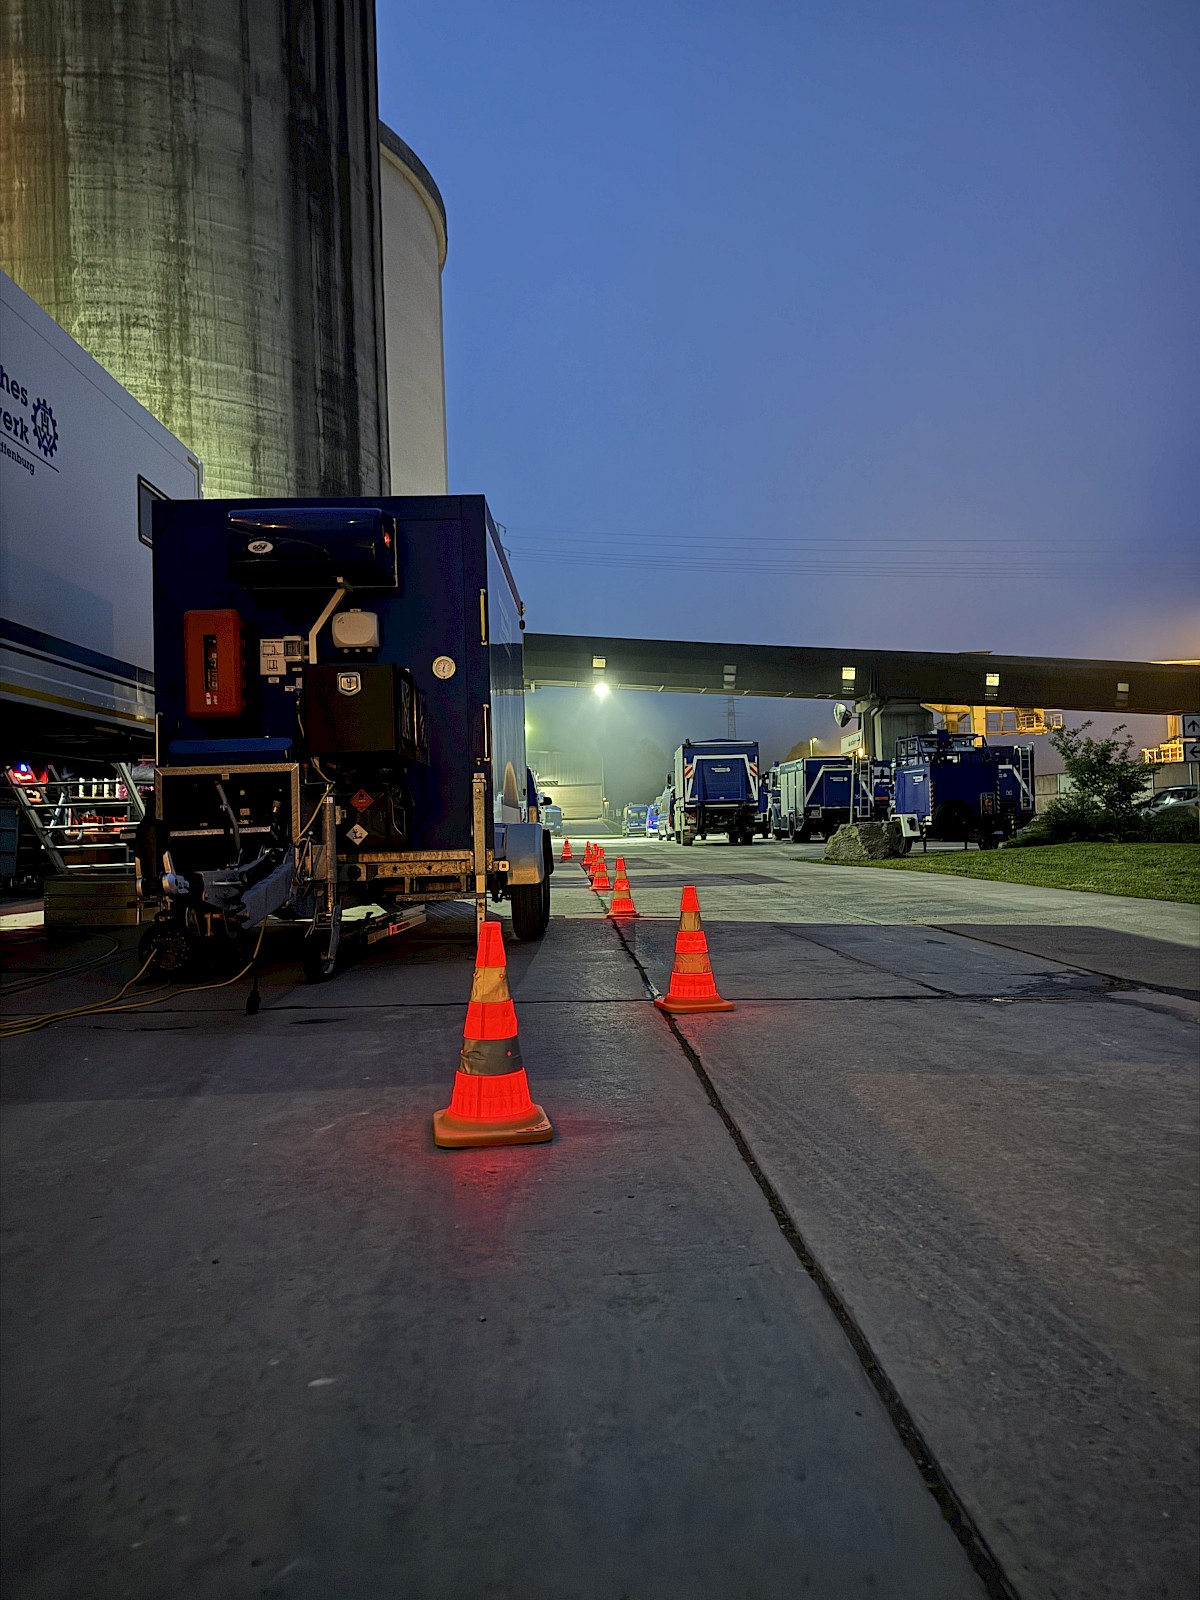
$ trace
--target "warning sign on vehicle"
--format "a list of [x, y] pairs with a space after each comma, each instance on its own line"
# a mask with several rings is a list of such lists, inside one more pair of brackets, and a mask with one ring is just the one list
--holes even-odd
[[374, 802], [373, 797], [362, 788], [351, 799], [351, 805], [357, 810], [361, 812], [370, 807]]

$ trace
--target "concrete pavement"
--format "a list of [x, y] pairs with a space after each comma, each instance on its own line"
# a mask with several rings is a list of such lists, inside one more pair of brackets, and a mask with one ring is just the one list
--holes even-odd
[[[1194, 908], [815, 866], [789, 845], [677, 847], [616, 840], [646, 916], [618, 937], [576, 867], [555, 873], [554, 926], [542, 946], [508, 948], [530, 1083], [557, 1126], [553, 1146], [502, 1152], [434, 1152], [427, 1117], [448, 1098], [471, 968], [471, 920], [454, 907], [323, 987], [299, 986], [280, 941], [255, 1019], [239, 986], [9, 1042], [3, 1051], [5, 1595], [110, 1595], [723, 1596], [1000, 1593], [1006, 1579], [1023, 1597], [1190, 1595], [1196, 1567], [1195, 1030], [1185, 993], [1195, 964]], [[740, 1009], [670, 1026], [646, 1001], [666, 981], [681, 883], [697, 881], [721, 988]], [[129, 969], [98, 968], [12, 996], [28, 1010], [112, 992]], [[924, 1450], [932, 1488], [968, 1514], [961, 1544], [913, 1460]], [[1138, 988], [1146, 939], [1164, 947], [1156, 991]]]

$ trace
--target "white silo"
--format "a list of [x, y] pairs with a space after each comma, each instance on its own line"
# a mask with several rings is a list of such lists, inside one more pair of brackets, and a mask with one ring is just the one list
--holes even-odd
[[380, 162], [383, 277], [391, 488], [393, 494], [446, 494], [447, 462], [441, 275], [447, 252], [446, 214], [442, 198], [431, 175], [409, 146], [384, 124], [380, 123]]

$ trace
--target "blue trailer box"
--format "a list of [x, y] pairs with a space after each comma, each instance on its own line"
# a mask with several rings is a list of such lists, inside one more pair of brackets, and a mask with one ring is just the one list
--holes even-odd
[[779, 769], [777, 818], [774, 822], [777, 838], [785, 835], [802, 843], [813, 836], [828, 837], [842, 824], [872, 816], [873, 777], [870, 770], [850, 756], [832, 755], [813, 755], [782, 763]]
[[756, 741], [723, 739], [700, 742], [685, 741], [674, 753], [674, 801], [672, 816], [674, 836], [679, 843], [691, 844], [696, 837], [705, 838], [709, 832], [727, 833], [731, 843], [750, 843], [759, 823], [759, 749]]
[[[298, 910], [292, 889], [281, 904], [297, 916], [316, 897], [316, 932], [337, 924], [342, 906], [474, 895], [480, 910], [487, 893], [512, 899], [517, 933], [530, 938], [548, 917], [549, 846], [527, 805], [520, 600], [483, 496], [286, 501], [164, 501], [154, 507], [154, 605], [157, 742], [156, 820], [145, 848], [147, 881], [159, 882], [165, 848], [186, 890], [164, 892], [186, 901], [193, 914], [226, 900], [243, 926], [271, 895], [244, 898], [251, 843], [272, 847], [278, 871], [299, 883], [309, 898]], [[239, 770], [240, 817], [220, 774]], [[309, 829], [333, 852], [314, 864]]]
[[977, 842], [988, 849], [1031, 819], [1034, 813], [1033, 751], [1031, 746], [989, 745], [983, 737], [935, 732], [898, 740], [893, 775], [892, 815], [901, 820], [906, 836]]

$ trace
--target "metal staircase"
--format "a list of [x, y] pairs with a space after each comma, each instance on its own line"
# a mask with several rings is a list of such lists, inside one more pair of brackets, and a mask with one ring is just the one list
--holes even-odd
[[19, 814], [27, 823], [55, 875], [80, 875], [134, 871], [134, 833], [146, 810], [129, 764], [115, 762], [109, 772], [61, 777], [55, 768], [32, 770], [23, 764], [4, 771]]

